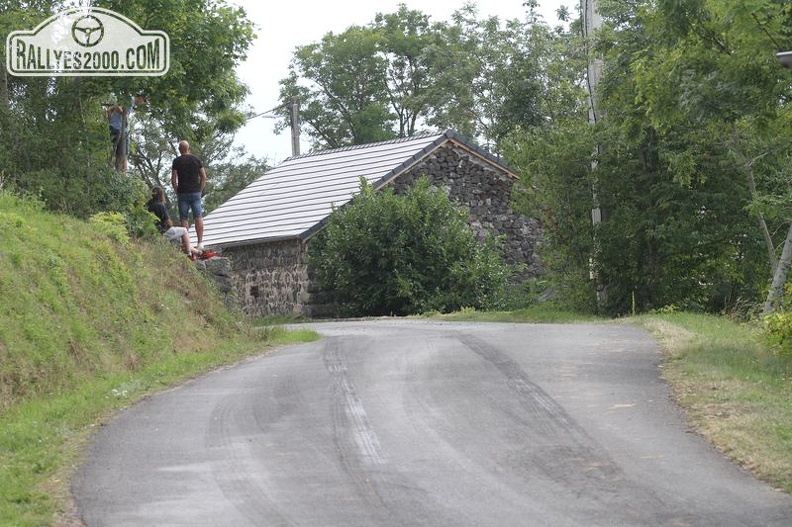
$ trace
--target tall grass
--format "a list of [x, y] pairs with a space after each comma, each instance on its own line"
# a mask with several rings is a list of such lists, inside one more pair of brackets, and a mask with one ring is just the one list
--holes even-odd
[[234, 329], [239, 319], [227, 310], [203, 275], [171, 246], [163, 243], [139, 244], [114, 240], [101, 232], [93, 225], [64, 216], [43, 213], [36, 203], [3, 192], [0, 196], [0, 330], [0, 415], [19, 402], [28, 398], [67, 391], [95, 376], [134, 370], [171, 354], [206, 350], [215, 345], [222, 334]]
[[[273, 343], [295, 337], [274, 329], [252, 331], [243, 315], [229, 310], [213, 286], [176, 248], [159, 240], [134, 243], [105, 226], [43, 212], [41, 203], [0, 191], [0, 526], [69, 525], [68, 471], [76, 463], [80, 445], [108, 413], [131, 403], [149, 393], [211, 369], [263, 351]], [[315, 338], [315, 334], [300, 334], [301, 340]]]

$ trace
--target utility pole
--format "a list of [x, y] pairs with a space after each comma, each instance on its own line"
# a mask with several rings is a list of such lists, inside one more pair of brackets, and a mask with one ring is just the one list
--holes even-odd
[[117, 151], [116, 169], [121, 171], [125, 175], [127, 172], [128, 165], [129, 133], [129, 115], [130, 107], [126, 104], [124, 104], [122, 114], [122, 125], [121, 132], [119, 136], [119, 143]]
[[[602, 20], [597, 8], [597, 0], [581, 0], [581, 9], [583, 20], [584, 41], [587, 53], [587, 85], [589, 97], [589, 122], [595, 126], [600, 116], [596, 92], [598, 83], [602, 72], [603, 62], [601, 58], [595, 57], [592, 49], [596, 32], [601, 28]], [[592, 191], [592, 206], [591, 215], [594, 228], [594, 248], [590, 263], [591, 267], [590, 278], [597, 281], [597, 303], [600, 307], [605, 304], [607, 297], [606, 287], [599, 279], [596, 269], [599, 248], [596, 233], [597, 226], [602, 220], [602, 211], [599, 203], [596, 174], [599, 145], [596, 145], [591, 166], [594, 176], [594, 181]]]
[[[781, 257], [775, 268], [770, 289], [768, 292], [763, 308], [763, 314], [768, 315], [777, 310], [783, 299], [784, 293], [784, 287], [786, 283], [788, 271], [792, 263], [792, 221], [790, 225], [783, 247]], [[781, 66], [788, 69], [792, 69], [792, 51], [785, 51], [776, 53], [776, 58]]]
[[300, 155], [300, 132], [299, 109], [299, 103], [297, 97], [292, 97], [289, 102], [276, 107], [268, 111], [249, 116], [246, 120], [249, 121], [254, 118], [261, 117], [271, 119], [278, 119], [277, 114], [271, 113], [288, 107], [290, 125], [292, 157]]
[[587, 72], [587, 76], [589, 99], [589, 119], [592, 124], [596, 124], [599, 118], [599, 110], [596, 97], [596, 90], [602, 71], [604, 61], [600, 58], [594, 56], [592, 47], [596, 32], [602, 27], [602, 20], [597, 8], [597, 0], [581, 0], [583, 9], [584, 27], [584, 36], [588, 63]]
[[299, 110], [299, 103], [297, 97], [292, 97], [289, 105], [290, 115], [291, 133], [292, 155], [295, 156], [300, 156], [300, 133]]

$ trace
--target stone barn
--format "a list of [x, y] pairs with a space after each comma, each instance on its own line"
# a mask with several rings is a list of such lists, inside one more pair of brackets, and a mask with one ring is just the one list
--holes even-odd
[[493, 156], [450, 130], [442, 133], [324, 151], [289, 158], [264, 174], [232, 198], [205, 217], [204, 245], [220, 248], [223, 256], [231, 259], [231, 292], [246, 313], [252, 316], [297, 315], [312, 317], [332, 315], [324, 301], [325, 296], [311, 281], [312, 274], [307, 261], [307, 248], [313, 235], [319, 231], [334, 208], [348, 203], [360, 189], [360, 179], [364, 178], [377, 190], [391, 184], [397, 193], [422, 176], [428, 176], [433, 185], [444, 189], [451, 199], [469, 210], [469, 223], [481, 239], [489, 235], [505, 235], [504, 260], [511, 264], [523, 264], [523, 278], [539, 274], [539, 265], [534, 255], [534, 248], [541, 236], [541, 227], [536, 219], [517, 214], [510, 209], [511, 192], [517, 176]]

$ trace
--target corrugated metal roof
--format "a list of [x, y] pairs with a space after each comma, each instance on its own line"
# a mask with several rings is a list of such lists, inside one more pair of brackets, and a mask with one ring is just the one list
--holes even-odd
[[304, 237], [320, 226], [334, 209], [347, 203], [359, 192], [361, 176], [377, 188], [404, 172], [444, 143], [452, 140], [506, 170], [497, 159], [449, 130], [443, 133], [324, 151], [290, 158], [265, 173], [236, 195], [204, 218], [204, 245], [222, 247]]

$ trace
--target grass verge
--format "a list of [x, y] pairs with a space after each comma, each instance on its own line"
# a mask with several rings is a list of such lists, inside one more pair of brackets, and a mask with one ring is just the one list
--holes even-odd
[[279, 345], [312, 340], [318, 336], [310, 331], [288, 332], [278, 327], [259, 332], [256, 338], [238, 340], [231, 344], [200, 353], [175, 355], [134, 372], [102, 376], [86, 382], [76, 389], [64, 394], [27, 401], [15, 407], [0, 418], [0, 525], [21, 527], [49, 525], [64, 526], [80, 525], [70, 500], [69, 480], [72, 471], [79, 462], [82, 447], [93, 431], [115, 411], [127, 407], [149, 394], [162, 390], [219, 367], [235, 363], [251, 356], [259, 356]]
[[730, 459], [773, 486], [786, 492], [792, 492], [792, 358], [774, 353], [765, 346], [758, 330], [749, 325], [735, 323], [722, 317], [687, 314], [638, 316], [630, 320], [646, 328], [655, 336], [666, 358], [661, 368], [674, 397], [685, 410], [690, 426], [705, 437]]
[[248, 319], [226, 306], [211, 279], [203, 274], [173, 246], [157, 238], [146, 244], [128, 239], [121, 215], [107, 214], [102, 222], [85, 222], [66, 216], [47, 213], [39, 202], [0, 191], [0, 526], [80, 525], [70, 506], [69, 476], [85, 440], [107, 415], [152, 393], [218, 367], [263, 353], [274, 345], [317, 338], [308, 332], [290, 333], [281, 328], [251, 328]]
[[610, 320], [592, 315], [582, 314], [556, 308], [550, 304], [535, 304], [524, 308], [511, 311], [478, 311], [472, 308], [453, 313], [445, 314], [434, 313], [427, 315], [431, 318], [442, 320], [459, 321], [481, 321], [511, 323], [591, 323], [606, 322]]

